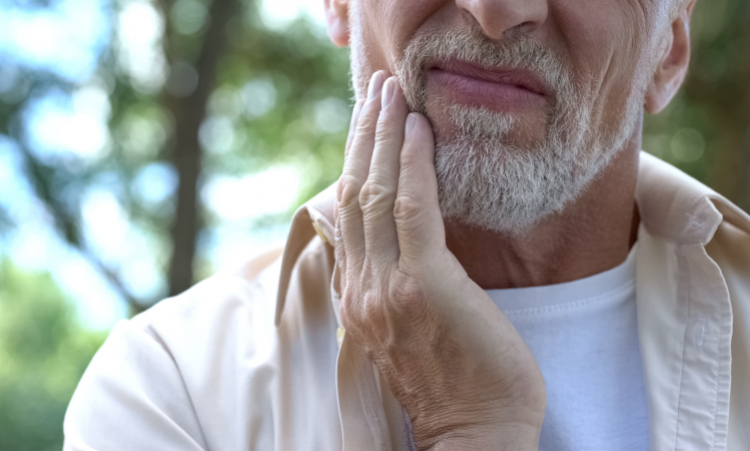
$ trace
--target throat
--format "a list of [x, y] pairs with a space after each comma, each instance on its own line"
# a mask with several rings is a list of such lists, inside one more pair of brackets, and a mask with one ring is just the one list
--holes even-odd
[[542, 286], [569, 282], [592, 276], [616, 267], [624, 262], [636, 241], [640, 219], [635, 197], [638, 166], [638, 152], [623, 151], [595, 178], [576, 200], [561, 211], [545, 217], [523, 234], [505, 234], [465, 225], [457, 220], [445, 220], [447, 247], [460, 262], [471, 279], [485, 290]]

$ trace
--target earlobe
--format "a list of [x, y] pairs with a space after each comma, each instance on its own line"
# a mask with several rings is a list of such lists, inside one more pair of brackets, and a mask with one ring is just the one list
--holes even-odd
[[325, 8], [328, 36], [334, 44], [339, 47], [344, 47], [349, 45], [349, 0], [325, 0]]
[[651, 114], [655, 114], [661, 111], [666, 107], [677, 92], [684, 81], [689, 65], [691, 52], [689, 23], [695, 0], [691, 0], [675, 19], [666, 33], [662, 53], [659, 58], [651, 83], [647, 90], [644, 101], [644, 109]]

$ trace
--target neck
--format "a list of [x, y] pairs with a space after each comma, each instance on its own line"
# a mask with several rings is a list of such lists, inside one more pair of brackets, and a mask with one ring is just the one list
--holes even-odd
[[638, 131], [630, 141], [589, 184], [577, 199], [560, 212], [546, 217], [522, 235], [511, 235], [477, 229], [450, 220], [446, 220], [447, 245], [466, 270], [471, 279], [484, 289], [512, 288], [548, 285], [569, 282], [597, 274], [623, 263], [636, 239], [639, 220], [635, 199], [640, 143], [640, 127], [635, 127]]

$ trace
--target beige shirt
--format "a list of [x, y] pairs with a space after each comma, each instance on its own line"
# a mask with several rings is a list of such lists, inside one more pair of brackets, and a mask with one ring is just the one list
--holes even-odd
[[[168, 299], [135, 318], [117, 325], [88, 368], [74, 395], [65, 417], [65, 450], [314, 450], [379, 451], [408, 449], [406, 422], [401, 408], [362, 351], [342, 333], [338, 313], [337, 276], [334, 270], [332, 213], [333, 191], [329, 188], [301, 208], [295, 216], [285, 248], [271, 251], [252, 260], [239, 272], [218, 274], [175, 298]], [[641, 217], [636, 258], [638, 329], [648, 401], [651, 451], [682, 450], [750, 450], [750, 218], [718, 194], [665, 163], [643, 153], [636, 196]]]

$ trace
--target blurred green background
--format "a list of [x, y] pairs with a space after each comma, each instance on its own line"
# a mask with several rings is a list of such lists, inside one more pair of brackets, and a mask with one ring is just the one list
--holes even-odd
[[[347, 50], [335, 49], [324, 35], [321, 0], [0, 0], [0, 450], [56, 450], [62, 447], [62, 420], [66, 406], [86, 365], [115, 322], [147, 309], [160, 299], [179, 292], [220, 269], [231, 268], [269, 244], [284, 239], [293, 210], [339, 176], [351, 106]], [[698, 3], [693, 22], [694, 55], [690, 74], [679, 96], [663, 114], [647, 118], [643, 147], [708, 184], [745, 209], [750, 209], [750, 0], [703, 0]]]

